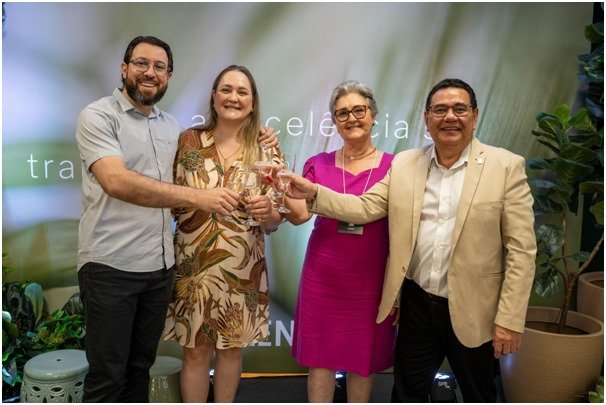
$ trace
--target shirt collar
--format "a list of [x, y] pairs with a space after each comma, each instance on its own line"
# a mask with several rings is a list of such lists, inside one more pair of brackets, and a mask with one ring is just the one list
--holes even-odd
[[[458, 160], [451, 166], [449, 170], [453, 170], [458, 168], [464, 165], [468, 162], [470, 154], [472, 141], [470, 142], [463, 151], [460, 156]], [[433, 144], [430, 149], [430, 162], [434, 164], [438, 167], [442, 167], [437, 160], [437, 156], [435, 148], [435, 144]]]

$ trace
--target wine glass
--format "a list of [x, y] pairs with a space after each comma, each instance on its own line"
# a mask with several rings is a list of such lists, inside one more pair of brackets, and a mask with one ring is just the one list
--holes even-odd
[[[277, 176], [282, 190], [286, 190], [286, 188], [290, 183], [292, 174], [295, 170], [295, 165], [296, 155], [293, 153], [283, 152], [281, 157], [282, 157], [283, 166], [278, 172]], [[279, 206], [276, 210], [281, 213], [290, 213], [291, 211], [285, 207], [285, 195], [284, 191], [276, 192], [276, 198], [280, 200]]]

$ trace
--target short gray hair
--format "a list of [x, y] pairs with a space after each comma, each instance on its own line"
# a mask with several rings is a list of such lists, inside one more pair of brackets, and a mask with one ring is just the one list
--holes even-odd
[[348, 94], [353, 93], [358, 94], [365, 98], [371, 111], [371, 114], [373, 118], [377, 116], [379, 111], [372, 90], [368, 85], [352, 80], [346, 80], [336, 86], [332, 93], [329, 106], [331, 117], [334, 117], [335, 105], [340, 98]]

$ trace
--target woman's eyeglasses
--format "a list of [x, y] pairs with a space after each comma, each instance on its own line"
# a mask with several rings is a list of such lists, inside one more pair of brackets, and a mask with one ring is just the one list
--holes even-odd
[[345, 108], [334, 111], [334, 116], [336, 120], [340, 122], [344, 122], [348, 120], [350, 114], [352, 114], [356, 119], [360, 119], [364, 118], [369, 107], [364, 105], [357, 105], [349, 110]]

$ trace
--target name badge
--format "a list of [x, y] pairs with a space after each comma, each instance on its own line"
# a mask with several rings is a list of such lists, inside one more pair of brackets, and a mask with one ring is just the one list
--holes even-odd
[[363, 225], [358, 225], [341, 221], [339, 221], [338, 228], [338, 232], [341, 233], [351, 234], [362, 235], [363, 233]]

